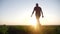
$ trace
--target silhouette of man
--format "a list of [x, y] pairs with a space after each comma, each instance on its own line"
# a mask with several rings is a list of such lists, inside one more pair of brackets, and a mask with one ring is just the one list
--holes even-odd
[[44, 17], [43, 14], [41, 7], [38, 6], [38, 3], [36, 3], [36, 6], [35, 6], [31, 16], [31, 18], [35, 10], [35, 14], [38, 24], [40, 24], [39, 19], [42, 13], [42, 19]]

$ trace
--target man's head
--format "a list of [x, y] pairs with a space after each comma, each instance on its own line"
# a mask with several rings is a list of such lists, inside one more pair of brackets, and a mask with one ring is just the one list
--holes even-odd
[[36, 7], [38, 7], [38, 3], [36, 3]]

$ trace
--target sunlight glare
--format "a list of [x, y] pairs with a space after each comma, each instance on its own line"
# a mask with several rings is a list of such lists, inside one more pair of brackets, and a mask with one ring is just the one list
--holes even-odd
[[35, 16], [34, 16], [30, 18], [29, 23], [31, 23], [31, 25], [35, 28], [36, 28], [36, 24], [37, 26], [36, 21], [36, 20]]

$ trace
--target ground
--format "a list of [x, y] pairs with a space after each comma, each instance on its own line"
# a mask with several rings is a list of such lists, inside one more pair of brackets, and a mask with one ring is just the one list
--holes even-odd
[[33, 29], [35, 28], [30, 25], [29, 26], [17, 25], [13, 25], [15, 26], [11, 25], [0, 25], [0, 34], [60, 34], [60, 25], [47, 25], [49, 26], [45, 25], [42, 25], [40, 30], [39, 28], [39, 32], [37, 29]]

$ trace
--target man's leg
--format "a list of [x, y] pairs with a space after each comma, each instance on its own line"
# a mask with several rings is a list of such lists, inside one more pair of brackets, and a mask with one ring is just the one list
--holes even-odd
[[37, 21], [37, 29], [40, 34], [42, 34], [42, 29], [39, 19], [41, 17], [36, 17]]
[[36, 16], [37, 21], [37, 25], [41, 25], [39, 20], [40, 16]]

